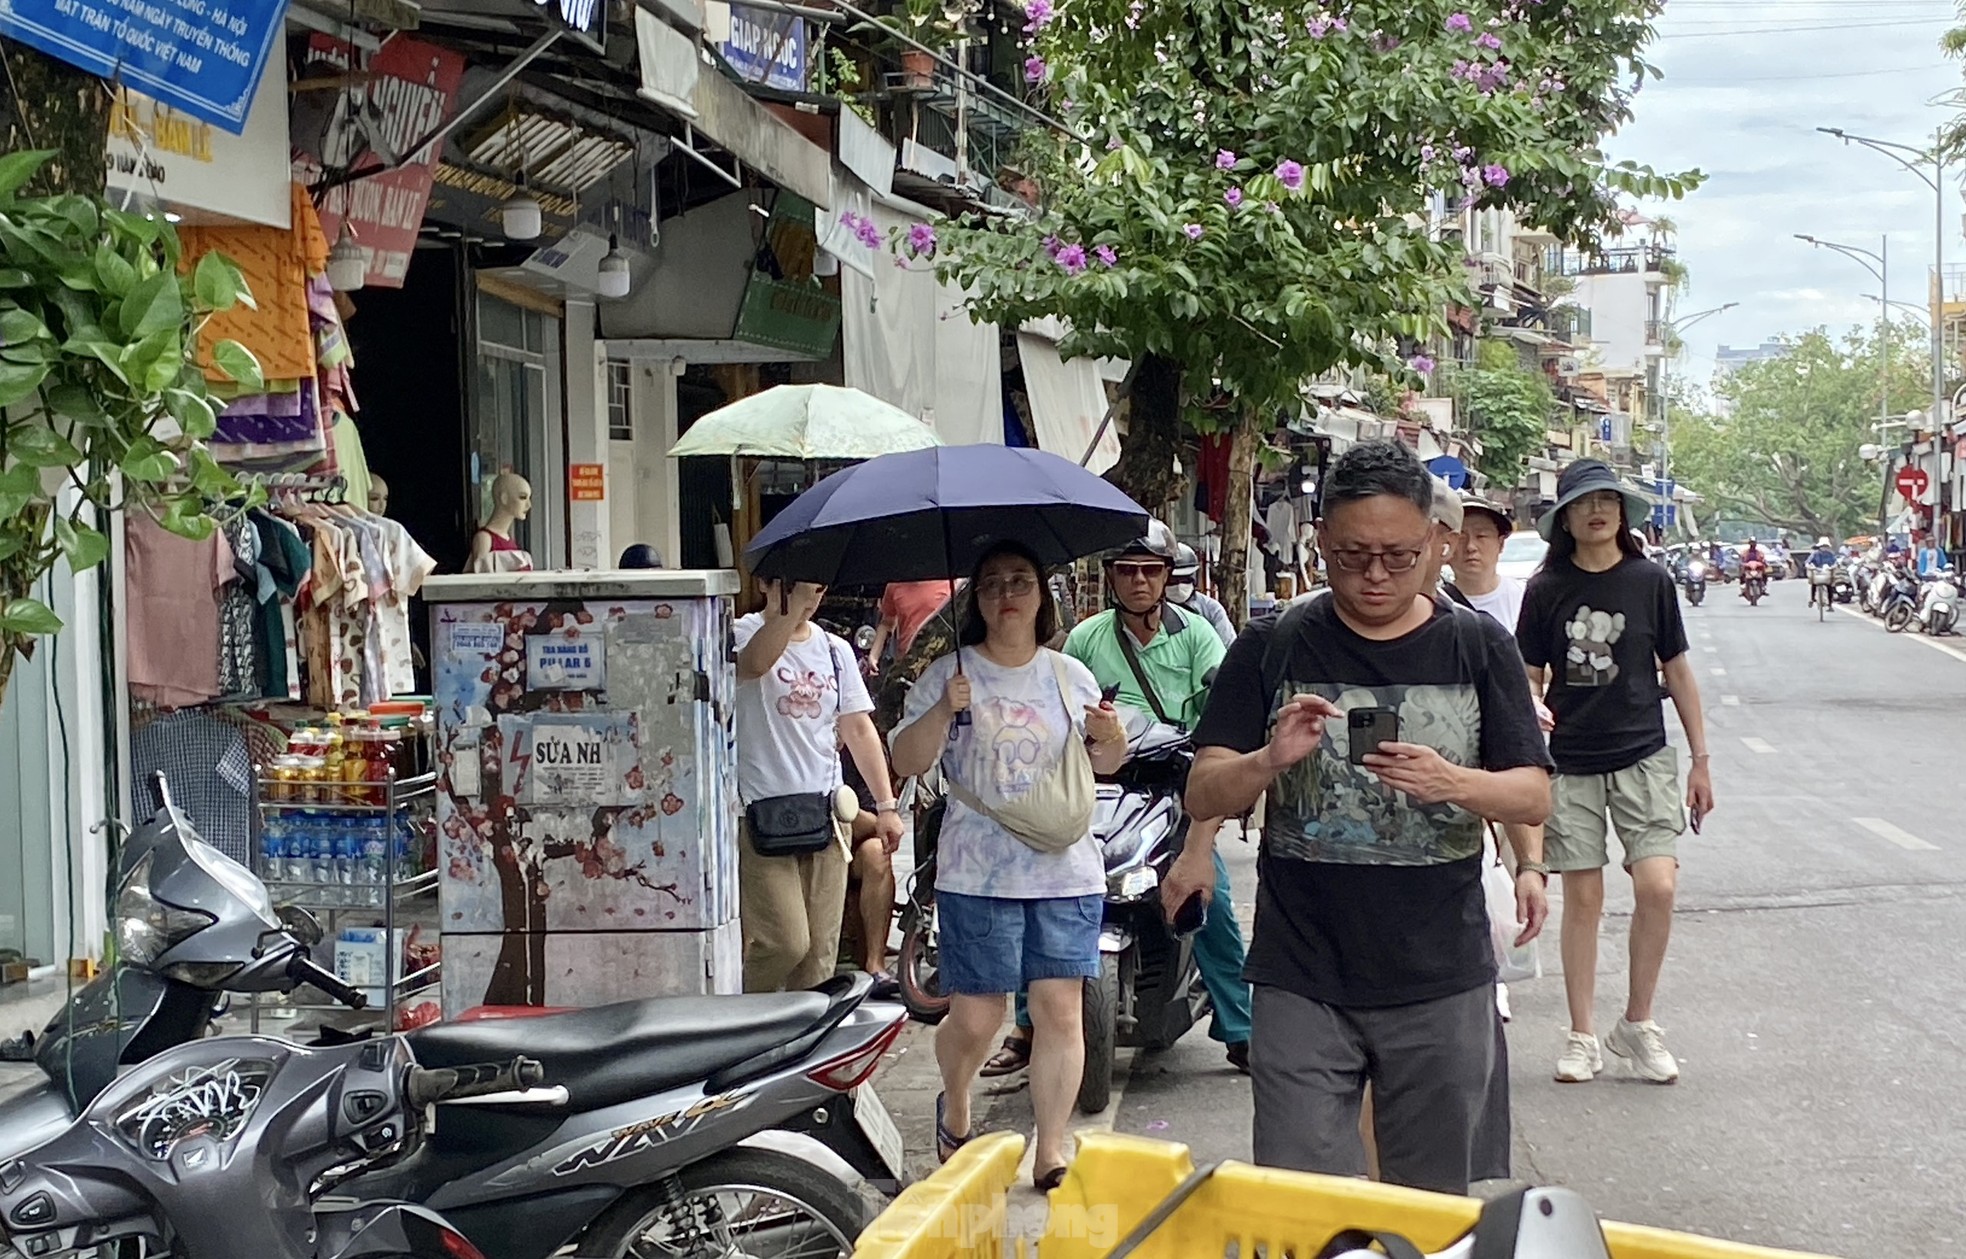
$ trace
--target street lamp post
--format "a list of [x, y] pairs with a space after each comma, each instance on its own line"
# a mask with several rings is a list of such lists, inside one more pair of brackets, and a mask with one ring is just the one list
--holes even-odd
[[1880, 422], [1889, 415], [1888, 397], [1890, 356], [1889, 340], [1888, 255], [1888, 236], [1880, 237], [1880, 252], [1874, 253], [1862, 248], [1830, 242], [1805, 234], [1797, 234], [1796, 238], [1804, 241], [1815, 247], [1830, 249], [1865, 267], [1879, 282], [1881, 295], [1876, 298], [1879, 302]]
[[[1669, 387], [1673, 354], [1672, 340], [1680, 330], [1736, 307], [1740, 303], [1730, 302], [1720, 306], [1697, 312], [1671, 320], [1667, 325], [1667, 345], [1661, 375], [1660, 390], [1661, 398], [1660, 415], [1661, 453], [1658, 482], [1662, 493], [1670, 494], [1669, 486], [1671, 477], [1670, 418], [1670, 391]], [[1676, 515], [1676, 506], [1670, 501], [1666, 504], [1669, 516]]]
[[[1944, 379], [1944, 285], [1943, 266], [1946, 219], [1944, 188], [1943, 131], [1939, 131], [1930, 152], [1908, 145], [1851, 134], [1840, 128], [1816, 128], [1846, 143], [1860, 144], [1891, 159], [1926, 183], [1935, 194], [1934, 279], [1937, 290], [1932, 327], [1932, 408], [1929, 417], [1935, 431], [1945, 428], [1948, 416]], [[1941, 479], [1937, 515], [1942, 518], [1948, 511], [1947, 479]]]

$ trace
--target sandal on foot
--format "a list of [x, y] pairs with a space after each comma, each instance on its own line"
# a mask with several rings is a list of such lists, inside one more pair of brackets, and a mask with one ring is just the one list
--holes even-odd
[[999, 1052], [987, 1061], [978, 1074], [984, 1078], [995, 1078], [1013, 1074], [1028, 1067], [1030, 1061], [1031, 1043], [1029, 1039], [1013, 1035], [1005, 1039]]
[[946, 1094], [939, 1094], [935, 1103], [937, 1152], [939, 1162], [945, 1164], [953, 1157], [957, 1151], [970, 1141], [971, 1134], [957, 1135], [951, 1132], [947, 1126], [945, 1117], [946, 1105]]
[[1040, 1192], [1048, 1193], [1060, 1188], [1068, 1169], [1062, 1165], [1043, 1172], [1033, 1170], [1033, 1185]]

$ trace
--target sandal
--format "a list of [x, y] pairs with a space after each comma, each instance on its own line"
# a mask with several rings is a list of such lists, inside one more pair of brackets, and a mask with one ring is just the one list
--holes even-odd
[[1040, 1192], [1047, 1193], [1057, 1190], [1061, 1185], [1067, 1174], [1067, 1166], [1062, 1165], [1041, 1173], [1034, 1168], [1033, 1175], [1033, 1185]]
[[1013, 1035], [1005, 1038], [999, 1052], [987, 1061], [978, 1074], [983, 1078], [995, 1078], [1010, 1075], [1027, 1068], [1030, 1062], [1031, 1042], [1029, 1038]]
[[935, 1105], [937, 1151], [939, 1162], [945, 1164], [954, 1156], [956, 1152], [969, 1142], [972, 1134], [957, 1135], [952, 1133], [947, 1126], [945, 1117], [946, 1103], [946, 1094], [938, 1094]]

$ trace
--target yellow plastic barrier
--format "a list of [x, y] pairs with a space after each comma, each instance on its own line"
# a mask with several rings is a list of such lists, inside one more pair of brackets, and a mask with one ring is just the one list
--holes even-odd
[[[1428, 1252], [1444, 1248], [1467, 1231], [1478, 1215], [1480, 1202], [1344, 1178], [1317, 1176], [1227, 1162], [1135, 1249], [1131, 1259], [1256, 1259], [1260, 1255], [1311, 1259], [1341, 1230], [1352, 1228], [1398, 1233]], [[904, 1191], [860, 1238], [854, 1259], [1000, 1259], [1024, 1247], [1006, 1234], [1008, 1188], [1018, 1176], [1023, 1138], [1006, 1132], [976, 1139], [936, 1174]], [[1084, 1134], [1065, 1184], [1052, 1195], [1036, 1259], [1102, 1259], [1196, 1170], [1184, 1145], [1114, 1134]], [[1607, 1222], [1604, 1231], [1613, 1259], [1801, 1259], [1798, 1253], [1745, 1245], [1664, 1230]]]

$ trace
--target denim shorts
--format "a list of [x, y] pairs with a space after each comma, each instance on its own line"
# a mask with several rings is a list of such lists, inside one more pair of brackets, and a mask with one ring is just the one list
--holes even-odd
[[981, 996], [1019, 992], [1033, 980], [1096, 978], [1100, 968], [1099, 939], [1103, 916], [1102, 895], [1037, 899], [1014, 899], [938, 892], [937, 901], [940, 983], [945, 992]]

